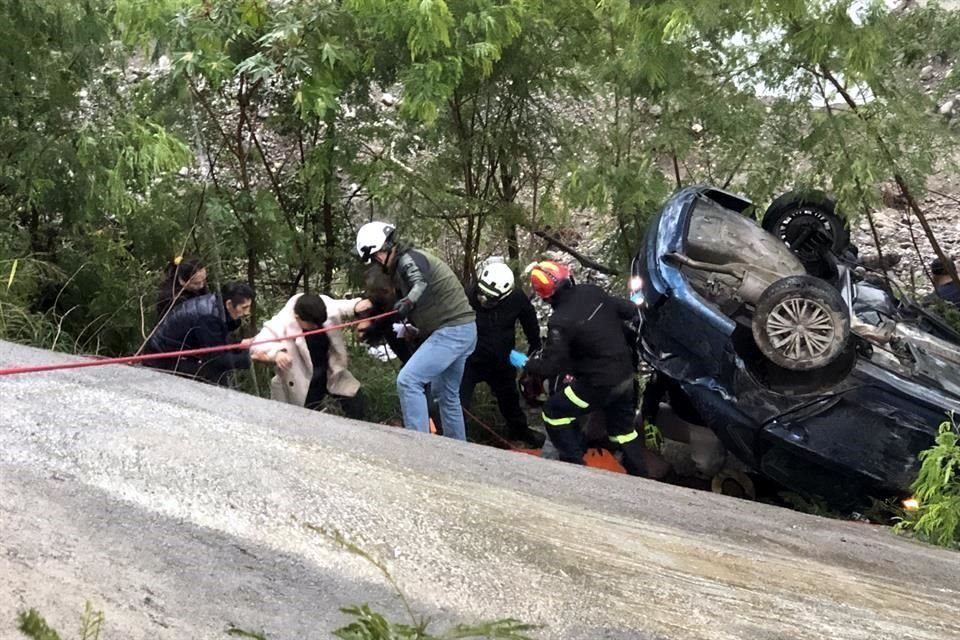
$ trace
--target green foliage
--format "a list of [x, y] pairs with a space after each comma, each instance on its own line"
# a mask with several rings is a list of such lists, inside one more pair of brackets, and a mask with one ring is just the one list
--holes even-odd
[[395, 623], [364, 605], [342, 608], [343, 612], [353, 618], [352, 622], [334, 631], [335, 636], [344, 640], [439, 640], [474, 639], [531, 640], [527, 633], [536, 630], [538, 626], [525, 624], [513, 619], [507, 619], [473, 625], [457, 625], [451, 629], [438, 635], [429, 632], [430, 621], [415, 614], [408, 599], [384, 563], [371, 555], [360, 546], [347, 539], [338, 531], [326, 529], [307, 523], [306, 528], [321, 535], [342, 549], [368, 562], [382, 574], [402, 602], [410, 619], [410, 623]]
[[250, 640], [267, 640], [266, 635], [261, 632], [251, 632], [235, 627], [231, 625], [226, 632], [228, 636], [240, 637], [241, 638], [246, 638]]
[[341, 610], [355, 620], [334, 632], [334, 636], [343, 640], [443, 640], [466, 639], [509, 639], [518, 640], [529, 639], [527, 633], [535, 628], [513, 620], [504, 620], [477, 625], [458, 625], [451, 630], [439, 635], [429, 633], [426, 624], [410, 625], [390, 622], [382, 615], [371, 610], [367, 605], [355, 607], [348, 607]]
[[34, 609], [18, 614], [18, 630], [24, 635], [33, 640], [60, 640], [60, 636], [52, 629], [47, 624], [43, 617]]
[[804, 496], [791, 492], [782, 492], [778, 494], [785, 504], [797, 511], [823, 517], [837, 518], [841, 515], [834, 509], [830, 507], [826, 500], [819, 496]]
[[[402, 424], [399, 401], [396, 388], [396, 378], [400, 365], [399, 361], [383, 362], [367, 353], [366, 346], [350, 346], [350, 369], [358, 379], [362, 381], [369, 421], [384, 424]], [[337, 411], [337, 405], [331, 401], [329, 405], [332, 410]]]
[[270, 307], [298, 291], [349, 292], [353, 234], [360, 223], [375, 216], [398, 223], [404, 236], [445, 256], [467, 285], [477, 263], [490, 254], [505, 254], [513, 265], [525, 264], [546, 247], [530, 230], [577, 231], [590, 219], [590, 257], [625, 270], [650, 217], [673, 189], [691, 183], [717, 183], [763, 203], [784, 189], [806, 186], [833, 190], [851, 217], [878, 203], [879, 185], [899, 174], [919, 197], [931, 171], [953, 170], [957, 127], [943, 123], [934, 107], [960, 88], [958, 73], [931, 92], [915, 79], [924, 63], [953, 64], [960, 47], [960, 14], [927, 6], [891, 14], [878, 3], [797, 0], [639, 3], [628, 0], [527, 0], [279, 2], [260, 0], [99, 0], [0, 5], [0, 55], [7, 79], [0, 91], [0, 321], [0, 336], [59, 349], [111, 354], [135, 352], [154, 321], [150, 309], [160, 270], [175, 254], [194, 253], [206, 260], [214, 285], [228, 279], [248, 279], [260, 292], [255, 324]]
[[946, 301], [933, 294], [933, 299], [929, 306], [931, 311], [939, 317], [956, 332], [960, 333], [960, 310], [957, 306]]
[[190, 150], [182, 140], [137, 110], [137, 84], [124, 77], [122, 69], [125, 54], [114, 45], [110, 2], [95, 0], [87, 2], [5, 3], [0, 9], [2, 59], [7, 73], [0, 105], [0, 185], [0, 262], [21, 266], [0, 295], [0, 335], [52, 348], [114, 352], [129, 350], [135, 343], [140, 325], [136, 303], [144, 267], [131, 252], [129, 237], [140, 225], [143, 208], [158, 177], [172, 173], [191, 162]]
[[905, 514], [904, 519], [895, 526], [898, 531], [909, 531], [928, 541], [941, 546], [956, 548], [960, 545], [960, 428], [955, 421], [950, 420], [940, 425], [935, 445], [919, 455], [921, 466], [918, 476], [910, 488], [919, 504], [916, 510]]
[[[342, 612], [350, 616], [354, 621], [332, 632], [334, 636], [346, 640], [465, 640], [469, 639], [510, 640], [531, 640], [526, 633], [538, 627], [510, 619], [474, 625], [457, 625], [448, 631], [437, 635], [428, 632], [429, 622], [421, 619], [413, 625], [391, 622], [381, 614], [373, 611], [366, 605], [342, 608]], [[18, 614], [17, 629], [30, 640], [61, 640], [62, 636], [50, 627], [40, 613], [33, 609]], [[81, 620], [79, 640], [99, 640], [104, 618], [102, 612], [94, 611], [88, 601]], [[373, 563], [388, 577], [395, 588], [395, 584], [384, 566], [358, 547], [347, 542], [342, 536], [330, 534], [314, 528], [335, 540], [341, 546]], [[246, 638], [250, 640], [268, 640], [264, 632], [251, 632], [230, 624], [225, 633], [231, 637]]]
[[[34, 640], [61, 640], [61, 636], [49, 626], [43, 617], [34, 608], [19, 614], [17, 628], [23, 635]], [[94, 610], [89, 602], [87, 602], [81, 619], [81, 625], [78, 640], [99, 640], [104, 618], [102, 612]]]

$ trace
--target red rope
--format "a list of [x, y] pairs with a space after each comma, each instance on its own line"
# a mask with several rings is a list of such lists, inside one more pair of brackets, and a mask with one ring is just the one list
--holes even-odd
[[336, 325], [329, 327], [325, 327], [293, 335], [247, 343], [237, 343], [212, 347], [129, 356], [65, 363], [43, 365], [0, 368], [0, 376], [5, 376], [29, 373], [33, 373], [119, 364], [129, 364], [148, 360], [186, 356], [202, 355], [238, 349], [247, 349], [256, 345], [283, 342], [299, 338], [328, 332], [359, 324], [376, 320], [394, 315], [397, 311], [390, 311], [385, 313]]
[[466, 409], [466, 407], [462, 407], [463, 413], [470, 418], [490, 434], [497, 440], [510, 450], [515, 450], [519, 449], [516, 447], [509, 441], [498, 433], [491, 427], [486, 424], [476, 416]]

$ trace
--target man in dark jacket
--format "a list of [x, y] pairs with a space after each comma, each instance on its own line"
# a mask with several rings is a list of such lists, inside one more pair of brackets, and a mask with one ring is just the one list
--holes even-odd
[[[239, 327], [243, 318], [249, 315], [255, 294], [252, 288], [245, 282], [225, 283], [220, 292], [192, 298], [173, 308], [156, 329], [146, 345], [145, 353], [157, 353], [223, 346], [231, 343], [229, 335]], [[171, 371], [223, 386], [229, 386], [229, 373], [235, 369], [248, 369], [251, 363], [247, 349], [234, 349], [205, 355], [149, 360], [144, 363], [151, 367]]]
[[507, 423], [509, 439], [521, 441], [534, 448], [540, 448], [545, 440], [542, 434], [528, 427], [526, 416], [520, 406], [515, 372], [509, 362], [510, 353], [516, 346], [516, 323], [520, 322], [528, 343], [528, 355], [541, 349], [540, 331], [535, 309], [525, 294], [515, 288], [515, 275], [505, 263], [491, 263], [482, 268], [476, 285], [468, 291], [468, 298], [476, 314], [478, 340], [476, 349], [467, 361], [460, 392], [461, 402], [469, 410], [476, 385], [482, 382], [487, 383], [496, 399], [499, 410]]
[[[934, 289], [935, 296], [950, 304], [960, 308], [960, 287], [950, 274], [946, 264], [940, 258], [933, 260], [930, 266], [933, 279]], [[956, 266], [954, 262], [954, 270]]]
[[645, 476], [644, 445], [634, 426], [636, 397], [632, 349], [627, 340], [623, 324], [636, 320], [637, 307], [627, 300], [611, 296], [595, 285], [573, 283], [568, 269], [560, 263], [545, 261], [534, 266], [530, 273], [532, 287], [538, 296], [548, 301], [553, 310], [548, 326], [547, 342], [540, 357], [528, 360], [516, 351], [511, 356], [511, 362], [537, 376], [548, 378], [567, 371], [574, 377], [573, 383], [551, 396], [544, 405], [543, 417], [549, 437], [564, 461], [583, 464], [583, 448], [578, 418], [598, 410], [605, 414], [609, 440], [618, 445], [623, 455], [623, 467], [632, 475]]

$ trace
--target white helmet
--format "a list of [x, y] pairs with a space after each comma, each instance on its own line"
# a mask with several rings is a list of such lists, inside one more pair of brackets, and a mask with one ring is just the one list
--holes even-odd
[[491, 302], [497, 302], [504, 298], [512, 292], [515, 286], [515, 277], [513, 272], [507, 264], [499, 262], [494, 262], [484, 265], [478, 279], [478, 285], [479, 293]]
[[365, 224], [358, 230], [356, 238], [356, 250], [361, 260], [365, 263], [369, 263], [373, 261], [373, 255], [379, 251], [392, 248], [392, 236], [395, 230], [394, 226], [387, 223], [377, 221], [373, 221]]

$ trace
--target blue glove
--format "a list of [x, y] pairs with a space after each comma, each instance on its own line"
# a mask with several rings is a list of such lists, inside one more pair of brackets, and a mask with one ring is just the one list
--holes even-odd
[[512, 366], [518, 369], [522, 369], [526, 364], [529, 359], [529, 357], [521, 352], [514, 350], [510, 352], [509, 360]]

